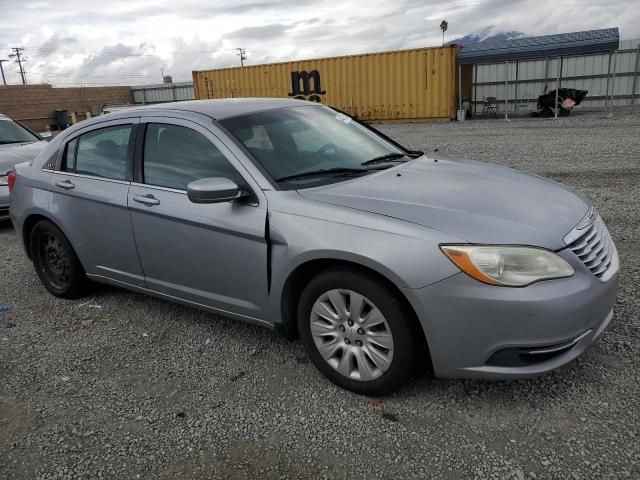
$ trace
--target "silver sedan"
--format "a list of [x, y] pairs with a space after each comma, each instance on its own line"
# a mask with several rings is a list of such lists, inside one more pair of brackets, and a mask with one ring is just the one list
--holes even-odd
[[111, 114], [80, 123], [57, 136], [31, 164], [19, 164], [11, 175], [11, 218], [44, 286], [55, 296], [72, 299], [85, 293], [91, 279], [255, 323], [301, 340], [315, 366], [334, 383], [360, 394], [387, 394], [402, 385], [420, 363], [429, 362], [437, 376], [499, 379], [531, 376], [550, 371], [576, 359], [612, 319], [618, 280], [618, 254], [606, 227], [588, 200], [560, 184], [514, 170], [473, 161], [448, 160], [406, 149], [370, 127], [326, 106], [288, 99], [230, 99], [151, 106]]

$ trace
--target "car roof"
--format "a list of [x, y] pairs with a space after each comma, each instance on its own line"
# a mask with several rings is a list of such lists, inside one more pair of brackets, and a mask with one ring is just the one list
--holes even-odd
[[132, 109], [122, 110], [108, 114], [110, 118], [116, 118], [122, 116], [130, 116], [134, 107], [136, 113], [141, 113], [160, 112], [169, 110], [191, 112], [203, 114], [217, 120], [268, 110], [309, 105], [319, 105], [318, 103], [295, 99], [281, 98], [224, 98], [226, 99], [198, 100], [166, 103], [133, 107]]

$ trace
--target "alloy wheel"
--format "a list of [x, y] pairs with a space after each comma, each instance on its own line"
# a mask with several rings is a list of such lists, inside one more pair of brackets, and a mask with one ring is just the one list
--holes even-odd
[[369, 381], [377, 379], [389, 369], [393, 360], [394, 344], [392, 333], [388, 323], [381, 311], [366, 297], [354, 291], [345, 289], [335, 289], [326, 292], [317, 299], [312, 308], [310, 318], [310, 329], [315, 344], [323, 359], [333, 368], [343, 375], [354, 380]]

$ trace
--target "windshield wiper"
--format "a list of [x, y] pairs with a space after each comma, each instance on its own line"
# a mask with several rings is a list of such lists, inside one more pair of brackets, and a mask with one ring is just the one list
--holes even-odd
[[277, 182], [290, 180], [295, 179], [328, 174], [338, 174], [343, 173], [347, 174], [350, 173], [356, 174], [368, 172], [370, 170], [364, 169], [353, 168], [339, 167], [333, 168], [328, 168], [303, 172], [282, 177], [276, 179]]
[[22, 143], [26, 143], [29, 141], [23, 140], [0, 140], [0, 144], [9, 144]]
[[391, 154], [382, 155], [361, 163], [362, 166], [366, 166], [373, 165], [379, 163], [387, 162], [403, 158], [408, 155], [401, 153], [389, 153]]

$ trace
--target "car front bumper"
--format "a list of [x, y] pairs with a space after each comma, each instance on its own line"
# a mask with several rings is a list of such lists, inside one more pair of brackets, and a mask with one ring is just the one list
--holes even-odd
[[435, 374], [442, 377], [460, 377], [493, 379], [530, 377], [554, 370], [574, 360], [599, 336], [612, 319], [618, 284], [617, 259], [614, 273], [607, 282], [599, 281], [568, 249], [558, 253], [573, 265], [576, 273], [573, 277], [540, 282], [523, 288], [513, 288], [485, 285], [461, 273], [420, 289], [406, 289], [405, 293], [418, 314], [427, 339]]

